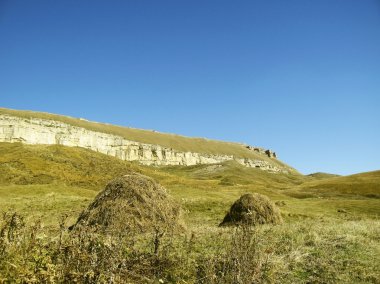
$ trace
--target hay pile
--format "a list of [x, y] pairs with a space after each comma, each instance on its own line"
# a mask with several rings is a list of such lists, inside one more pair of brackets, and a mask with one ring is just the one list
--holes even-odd
[[112, 180], [103, 191], [99, 193], [95, 199], [80, 216], [77, 223], [71, 228], [75, 230], [88, 229], [98, 232], [110, 234], [129, 234], [149, 232], [155, 231], [163, 233], [170, 230], [175, 231], [183, 228], [180, 218], [180, 207], [167, 195], [166, 190], [152, 179], [146, 176], [134, 173]]
[[225, 217], [220, 226], [237, 225], [247, 224], [248, 225], [255, 225], [271, 223], [272, 224], [278, 224], [282, 222], [281, 214], [278, 208], [265, 196], [260, 194], [255, 193], [253, 194], [244, 194], [231, 206], [230, 210]]

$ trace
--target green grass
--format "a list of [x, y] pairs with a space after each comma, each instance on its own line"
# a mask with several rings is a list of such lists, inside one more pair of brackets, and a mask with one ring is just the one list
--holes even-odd
[[0, 207], [2, 211], [7, 211], [9, 210], [19, 212], [27, 216], [27, 221], [34, 221], [40, 218], [46, 226], [56, 226], [62, 215], [68, 215], [68, 222], [74, 222], [80, 213], [96, 195], [96, 191], [77, 187], [61, 185], [9, 185], [7, 186], [0, 186]]
[[102, 189], [109, 180], [119, 175], [125, 174], [131, 171], [132, 164], [101, 154], [86, 149], [78, 148], [55, 146], [31, 146], [18, 143], [0, 143], [0, 184], [18, 184], [22, 185], [37, 184], [62, 184], [76, 186], [98, 190]]
[[312, 177], [316, 179], [323, 179], [335, 177], [338, 177], [339, 175], [327, 173], [319, 172], [315, 173], [314, 173], [307, 175], [310, 177]]
[[[45, 212], [45, 205], [54, 200], [54, 206], [46, 212], [67, 210], [69, 203], [78, 208], [84, 208], [91, 198], [81, 195], [93, 191], [92, 197], [103, 188], [113, 178], [135, 170], [158, 180], [183, 206], [187, 212], [186, 217], [190, 225], [206, 224], [211, 225], [218, 224], [231, 204], [242, 194], [255, 192], [264, 194], [275, 201], [283, 200], [286, 205], [281, 208], [286, 218], [297, 218], [301, 216], [316, 218], [325, 215], [340, 218], [351, 216], [367, 216], [373, 218], [380, 215], [380, 198], [374, 198], [380, 194], [380, 171], [344, 177], [337, 177], [318, 180], [314, 178], [297, 174], [274, 174], [256, 169], [243, 167], [234, 162], [229, 162], [218, 165], [202, 165], [190, 167], [148, 167], [124, 161], [85, 149], [59, 146], [34, 146], [15, 143], [0, 143], [0, 186], [0, 204], [20, 208], [23, 212], [33, 204], [41, 211]], [[347, 213], [341, 214], [337, 209], [344, 209]], [[44, 200], [39, 208], [39, 199]], [[45, 198], [50, 193], [53, 198]]]
[[375, 198], [380, 199], [380, 171], [374, 171], [372, 172], [367, 172], [348, 176], [327, 178], [320, 180], [309, 181], [300, 185], [293, 190], [294, 193], [309, 194], [312, 196], [338, 198]]
[[290, 167], [278, 160], [270, 158], [265, 155], [246, 149], [245, 146], [239, 143], [228, 142], [213, 140], [202, 138], [196, 138], [188, 137], [172, 134], [162, 133], [150, 130], [145, 130], [127, 127], [118, 126], [107, 124], [87, 121], [76, 118], [48, 113], [28, 111], [15, 110], [0, 108], [0, 114], [10, 115], [25, 118], [36, 118], [59, 121], [65, 123], [75, 126], [84, 128], [95, 131], [117, 135], [129, 140], [150, 144], [159, 145], [166, 147], [175, 149], [179, 151], [187, 151], [200, 153], [232, 155], [239, 157], [264, 160], [276, 165]]
[[269, 283], [380, 283], [380, 257], [379, 220], [342, 220], [325, 217], [321, 219], [301, 219], [275, 226], [263, 226], [248, 229], [219, 228], [215, 226], [200, 225], [192, 228], [191, 236], [170, 235], [160, 239], [160, 247], [157, 254], [153, 254], [154, 235], [145, 235], [138, 239], [129, 240], [127, 231], [122, 239], [103, 238], [91, 234], [71, 235], [59, 230], [48, 231], [33, 223], [25, 228], [14, 225], [3, 225], [0, 229], [6, 229], [15, 240], [0, 243], [0, 280], [6, 283], [21, 282], [47, 283], [66, 282], [89, 283], [127, 282], [138, 283]]
[[[246, 277], [257, 272], [261, 283], [380, 283], [380, 250], [379, 227], [380, 206], [379, 171], [344, 177], [323, 176], [319, 178], [297, 174], [272, 174], [257, 169], [245, 168], [231, 161], [218, 165], [202, 165], [190, 167], [149, 167], [123, 161], [84, 149], [59, 146], [34, 146], [18, 144], [0, 143], [0, 207], [2, 211], [12, 210], [24, 215], [29, 225], [40, 219], [45, 227], [39, 234], [39, 241], [30, 243], [28, 230], [23, 237], [23, 242], [10, 246], [7, 258], [3, 261], [0, 254], [0, 282], [5, 279], [26, 279], [25, 277], [37, 277], [41, 281], [48, 275], [53, 279], [60, 279], [64, 273], [82, 268], [94, 271], [93, 262], [100, 268], [99, 258], [94, 259], [93, 247], [88, 255], [87, 247], [79, 248], [69, 234], [64, 238], [69, 252], [58, 247], [59, 231], [58, 223], [62, 215], [67, 215], [66, 226], [73, 224], [79, 214], [93, 199], [109, 180], [134, 170], [158, 180], [182, 206], [188, 230], [186, 235], [162, 239], [163, 255], [155, 256], [150, 253], [154, 236], [144, 237], [143, 251], [123, 247], [113, 248], [112, 254], [107, 256], [107, 261], [128, 251], [132, 262], [130, 271], [138, 273], [142, 264], [142, 274], [153, 282], [163, 278], [166, 283], [233, 283], [230, 277]], [[278, 226], [262, 226], [246, 234], [230, 228], [217, 228], [233, 201], [249, 191], [264, 194], [274, 201], [284, 201], [285, 205], [280, 207], [285, 223]], [[158, 276], [149, 270], [160, 261], [162, 270]], [[79, 254], [74, 251], [69, 261], [65, 261], [65, 253], [70, 253], [70, 249], [77, 249]], [[102, 253], [102, 242], [97, 239], [97, 253]], [[252, 254], [247, 254], [247, 246], [254, 244]], [[81, 263], [78, 267], [70, 267], [77, 261]], [[102, 274], [112, 273], [105, 267]], [[107, 248], [109, 244], [107, 239], [103, 248]]]

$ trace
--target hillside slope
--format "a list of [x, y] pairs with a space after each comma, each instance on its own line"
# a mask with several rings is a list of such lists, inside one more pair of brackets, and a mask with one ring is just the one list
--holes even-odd
[[323, 197], [328, 197], [335, 196], [333, 197], [346, 196], [353, 196], [351, 197], [360, 196], [370, 198], [380, 198], [380, 169], [379, 171], [375, 171], [356, 174], [348, 176], [341, 176], [310, 181], [305, 182], [294, 190], [298, 192], [301, 192]]
[[[263, 149], [255, 148], [248, 149], [245, 145], [237, 143], [219, 141], [202, 138], [191, 138], [178, 135], [161, 133], [154, 131], [144, 130], [117, 126], [87, 121], [87, 120], [52, 114], [38, 112], [13, 110], [0, 108], [0, 115], [7, 115], [27, 119], [40, 119], [54, 121], [100, 133], [104, 133], [118, 136], [131, 141], [153, 145], [158, 145], [170, 149], [174, 149], [178, 151], [186, 152], [199, 153], [213, 155], [229, 155], [238, 158], [244, 158], [254, 160], [260, 160], [269, 165], [272, 165], [278, 168], [285, 168], [294, 171], [293, 169], [279, 160], [268, 156]], [[138, 148], [134, 151], [139, 151]]]
[[93, 189], [100, 189], [110, 180], [117, 176], [125, 174], [131, 171], [131, 164], [112, 157], [81, 148], [57, 146], [35, 145], [27, 145], [19, 143], [0, 143], [0, 184], [4, 185], [13, 184], [19, 185], [42, 184], [62, 184]]
[[[12, 208], [23, 212], [32, 218], [42, 214], [46, 223], [53, 224], [63, 214], [68, 214], [72, 221], [96, 194], [100, 190], [112, 179], [130, 172], [138, 172], [151, 177], [160, 182], [187, 211], [186, 218], [189, 224], [196, 226], [200, 224], [219, 224], [226, 211], [239, 196], [246, 193], [259, 193], [264, 194], [273, 200], [286, 202], [281, 210], [286, 218], [297, 218], [325, 216], [336, 216], [338, 208], [343, 208], [349, 212], [367, 216], [379, 216], [380, 199], [361, 195], [353, 195], [343, 194], [339, 191], [331, 191], [328, 198], [321, 198], [323, 192], [311, 187], [318, 184], [315, 179], [295, 173], [291, 174], [272, 174], [258, 169], [244, 167], [232, 161], [214, 165], [151, 167], [125, 161], [86, 149], [56, 145], [27, 145], [19, 143], [0, 143], [0, 209]], [[341, 181], [333, 179], [321, 180], [325, 185], [337, 184], [346, 186], [353, 178], [361, 192], [378, 194], [378, 172], [361, 174], [355, 177], [343, 177]]]
[[330, 178], [337, 177], [339, 177], [339, 175], [327, 173], [321, 172], [315, 172], [317, 173], [313, 173], [306, 176], [308, 176], [318, 180]]
[[103, 154], [77, 147], [67, 147], [59, 145], [28, 145], [20, 143], [0, 143], [0, 184], [6, 185], [11, 184], [21, 185], [38, 184], [64, 184], [72, 186], [78, 186], [97, 190], [101, 188], [110, 180], [117, 176], [125, 174], [131, 171], [143, 172], [162, 181], [181, 178], [183, 185], [191, 181], [197, 182], [202, 180], [216, 182], [221, 185], [253, 184], [264, 187], [282, 188], [288, 185], [297, 185], [303, 182], [307, 178], [297, 173], [289, 174], [272, 174], [256, 169], [244, 167], [234, 161], [213, 165], [201, 165], [188, 167], [184, 166], [151, 167], [143, 166], [133, 162], [125, 161]]

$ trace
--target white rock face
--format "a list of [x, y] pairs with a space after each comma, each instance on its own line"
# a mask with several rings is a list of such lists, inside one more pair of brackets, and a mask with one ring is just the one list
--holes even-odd
[[131, 161], [137, 161], [142, 164], [147, 165], [181, 165], [188, 166], [200, 164], [215, 164], [230, 160], [234, 160], [243, 165], [249, 167], [253, 167], [272, 172], [288, 172], [288, 168], [278, 167], [264, 160], [257, 160], [236, 158], [230, 155], [216, 155], [188, 152], [182, 152], [169, 148], [156, 145], [142, 143], [128, 140], [119, 136], [89, 130], [53, 120], [47, 120], [35, 118], [24, 118], [7, 115], [0, 115], [0, 142], [21, 142], [27, 144], [46, 144], [50, 145], [55, 144], [73, 147], [82, 147], [124, 160]]

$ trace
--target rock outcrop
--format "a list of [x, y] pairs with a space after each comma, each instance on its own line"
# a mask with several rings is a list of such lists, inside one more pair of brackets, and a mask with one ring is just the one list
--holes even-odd
[[73, 147], [81, 147], [129, 161], [137, 161], [142, 164], [147, 165], [181, 165], [188, 166], [200, 164], [215, 164], [231, 160], [235, 160], [242, 165], [249, 167], [253, 167], [272, 172], [288, 172], [289, 169], [264, 160], [241, 158], [235, 157], [231, 155], [217, 155], [201, 153], [187, 152], [183, 152], [170, 148], [128, 140], [123, 137], [111, 134], [94, 131], [53, 120], [34, 118], [25, 118], [8, 115], [0, 115], [0, 142], [21, 142], [27, 144], [45, 144], [50, 145], [55, 144]]
[[256, 147], [254, 147], [249, 145], [245, 147], [247, 148], [247, 149], [251, 151], [258, 152], [258, 153], [267, 155], [270, 158], [277, 158], [277, 157], [276, 153], [268, 149], [268, 150], [262, 148]]

